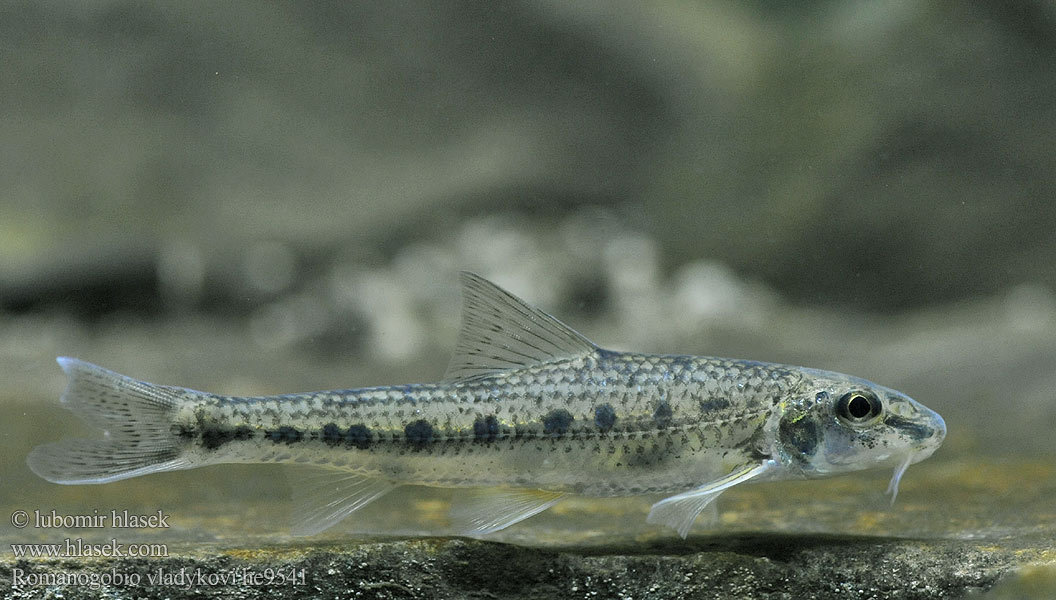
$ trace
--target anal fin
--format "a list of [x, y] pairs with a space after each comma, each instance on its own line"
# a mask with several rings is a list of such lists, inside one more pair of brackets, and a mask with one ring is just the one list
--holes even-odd
[[560, 500], [564, 493], [540, 490], [516, 488], [471, 488], [466, 490], [457, 490], [452, 501], [451, 518], [455, 531], [464, 535], [482, 535], [503, 529], [548, 509]]
[[287, 470], [292, 489], [295, 506], [291, 527], [291, 534], [299, 536], [314, 535], [338, 523], [352, 513], [394, 489], [397, 485], [385, 480], [334, 469], [298, 466], [290, 466]]
[[750, 465], [737, 469], [725, 476], [694, 489], [663, 499], [653, 505], [647, 518], [648, 523], [665, 525], [676, 530], [683, 539], [687, 537], [689, 531], [700, 512], [718, 497], [726, 489], [758, 477], [772, 468], [771, 461], [755, 465]]

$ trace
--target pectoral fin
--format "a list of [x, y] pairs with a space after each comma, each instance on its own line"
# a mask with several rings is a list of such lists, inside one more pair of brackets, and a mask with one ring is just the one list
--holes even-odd
[[721, 478], [710, 482], [692, 490], [663, 499], [653, 505], [647, 518], [648, 523], [665, 525], [676, 530], [682, 538], [686, 538], [690, 529], [699, 513], [727, 489], [755, 478], [772, 468], [770, 461], [755, 465], [749, 465], [736, 470]]

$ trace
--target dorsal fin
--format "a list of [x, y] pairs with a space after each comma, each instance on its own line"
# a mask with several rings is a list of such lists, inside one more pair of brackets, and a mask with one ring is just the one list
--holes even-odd
[[594, 344], [568, 326], [544, 312], [531, 306], [487, 280], [473, 273], [463, 271], [459, 274], [463, 297], [462, 323], [454, 353], [444, 377], [445, 381], [463, 380], [493, 373], [506, 369], [523, 367], [586, 355], [597, 349]]

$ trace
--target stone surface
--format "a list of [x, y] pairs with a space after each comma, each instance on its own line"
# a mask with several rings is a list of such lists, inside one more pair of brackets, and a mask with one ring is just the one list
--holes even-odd
[[[615, 545], [602, 548], [535, 548], [461, 539], [437, 539], [331, 546], [304, 546], [228, 551], [190, 557], [81, 564], [16, 563], [2, 567], [26, 582], [47, 581], [49, 577], [108, 576], [113, 580], [139, 583], [91, 589], [91, 584], [67, 586], [65, 598], [128, 597], [164, 595], [170, 598], [354, 597], [371, 598], [760, 598], [949, 598], [991, 586], [1012, 560], [975, 542], [928, 543], [867, 537], [773, 534], [694, 538], [691, 542]], [[41, 597], [41, 585], [21, 585], [13, 588], [10, 597]], [[152, 579], [170, 585], [150, 585]]]

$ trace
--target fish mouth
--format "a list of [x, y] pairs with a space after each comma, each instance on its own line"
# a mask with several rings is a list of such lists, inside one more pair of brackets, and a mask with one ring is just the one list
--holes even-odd
[[914, 451], [910, 453], [911, 463], [919, 462], [931, 456], [942, 444], [946, 436], [947, 430], [944, 419], [937, 413], [930, 410], [926, 422], [926, 424], [922, 426], [930, 431], [930, 435], [924, 438]]
[[943, 442], [947, 432], [946, 425], [944, 419], [937, 413], [932, 412], [931, 416], [933, 423], [933, 428], [936, 432], [935, 437], [935, 443], [934, 447], [937, 448]]

